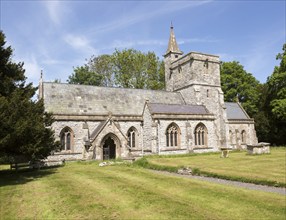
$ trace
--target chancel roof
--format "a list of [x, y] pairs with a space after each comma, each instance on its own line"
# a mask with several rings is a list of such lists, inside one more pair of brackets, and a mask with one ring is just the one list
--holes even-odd
[[46, 111], [51, 112], [54, 114], [67, 115], [107, 115], [111, 114], [116, 115], [142, 115], [142, 113], [146, 100], [153, 102], [165, 104], [175, 104], [180, 105], [184, 104], [181, 94], [178, 92], [173, 92], [150, 90], [117, 88], [103, 87], [56, 83], [43, 83], [43, 97]]
[[180, 115], [178, 114], [185, 115], [202, 115], [209, 114], [209, 112], [204, 105], [196, 105], [176, 104], [172, 104], [152, 103], [148, 103], [148, 106], [151, 114], [173, 114]]
[[251, 118], [247, 115], [247, 114], [243, 109], [240, 104], [236, 103], [229, 102], [225, 102], [226, 110], [227, 114], [227, 118], [231, 120], [231, 119], [240, 120], [238, 119], [246, 120]]

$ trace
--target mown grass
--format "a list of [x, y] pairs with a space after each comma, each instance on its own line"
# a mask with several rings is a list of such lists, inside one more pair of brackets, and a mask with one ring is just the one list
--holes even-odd
[[220, 153], [190, 155], [149, 157], [145, 163], [148, 163], [149, 168], [155, 169], [170, 170], [168, 171], [176, 170], [181, 167], [189, 167], [196, 171], [196, 174], [209, 176], [245, 182], [248, 182], [265, 185], [278, 186], [286, 187], [286, 147], [277, 147], [275, 148], [271, 148], [271, 154], [255, 155], [247, 155], [245, 151], [240, 151], [230, 152], [230, 153], [228, 158], [220, 158]]
[[18, 172], [0, 171], [0, 219], [285, 219], [285, 196], [272, 193], [261, 192], [205, 182], [198, 180], [156, 174], [148, 170], [132, 166], [120, 165], [101, 167], [96, 163], [75, 162], [69, 163], [64, 167], [35, 171]]

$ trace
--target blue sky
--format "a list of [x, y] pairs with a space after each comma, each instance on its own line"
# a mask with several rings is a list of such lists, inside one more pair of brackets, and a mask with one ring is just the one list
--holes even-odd
[[278, 52], [282, 52], [282, 46], [285, 42], [285, 1], [272, 0], [268, 1], [234, 1], [230, 0], [218, 1], [107, 1], [23, 1], [0, 0], [0, 29], [5, 32], [7, 45], [11, 45], [14, 50], [13, 60], [17, 62], [23, 61], [26, 70], [27, 82], [32, 82], [37, 86], [40, 76], [40, 71], [44, 70], [44, 81], [52, 81], [59, 78], [64, 83], [72, 73], [74, 67], [83, 65], [92, 55], [111, 54], [116, 49], [133, 48], [144, 52], [154, 51], [161, 59], [167, 48], [171, 21], [173, 22], [175, 34], [180, 48], [184, 53], [194, 51], [219, 55], [222, 61], [238, 61], [244, 66], [246, 71], [251, 73], [261, 82], [265, 82], [268, 76], [272, 74], [274, 66], [280, 64], [275, 58]]

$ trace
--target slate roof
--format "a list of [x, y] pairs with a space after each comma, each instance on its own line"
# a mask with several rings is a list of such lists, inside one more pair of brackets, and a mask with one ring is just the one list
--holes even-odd
[[225, 102], [226, 110], [227, 114], [227, 118], [229, 119], [242, 120], [246, 120], [251, 118], [247, 115], [247, 114], [243, 109], [240, 104], [237, 103]]
[[108, 121], [107, 119], [106, 121], [104, 121], [100, 122], [100, 123], [92, 133], [90, 136], [90, 140], [91, 138], [92, 140], [99, 134], [102, 129], [106, 124]]
[[209, 113], [205, 106], [201, 105], [186, 105], [170, 104], [152, 103], [148, 103], [148, 106], [151, 114], [174, 114], [191, 115], [204, 114], [202, 115], [209, 114]]
[[71, 115], [109, 115], [110, 112], [115, 115], [142, 115], [145, 102], [147, 99], [152, 102], [167, 104], [175, 104], [179, 105], [184, 104], [184, 100], [179, 92], [172, 92], [151, 90], [118, 88], [102, 87], [81, 85], [57, 83], [43, 83], [43, 94], [45, 107], [46, 111], [51, 112], [54, 114]]

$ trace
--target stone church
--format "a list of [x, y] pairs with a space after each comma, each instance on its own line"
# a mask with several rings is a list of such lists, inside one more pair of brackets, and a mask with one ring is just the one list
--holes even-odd
[[257, 144], [257, 139], [253, 121], [239, 103], [224, 102], [224, 95], [221, 88], [220, 75], [220, 61], [218, 56], [197, 52], [190, 52], [184, 55], [177, 45], [173, 27], [171, 27], [168, 47], [164, 56], [166, 89], [164, 91], [137, 89], [116, 88], [46, 82], [40, 81], [39, 90], [39, 98], [43, 98], [46, 111], [53, 114], [55, 121], [52, 126], [55, 132], [56, 137], [61, 143], [63, 149], [59, 152], [54, 152], [50, 158], [71, 160], [84, 159], [91, 159], [104, 160], [117, 158], [130, 159], [152, 154], [181, 154], [193, 152], [204, 152], [217, 151], [222, 147], [228, 147], [236, 149], [244, 149], [247, 144]]

